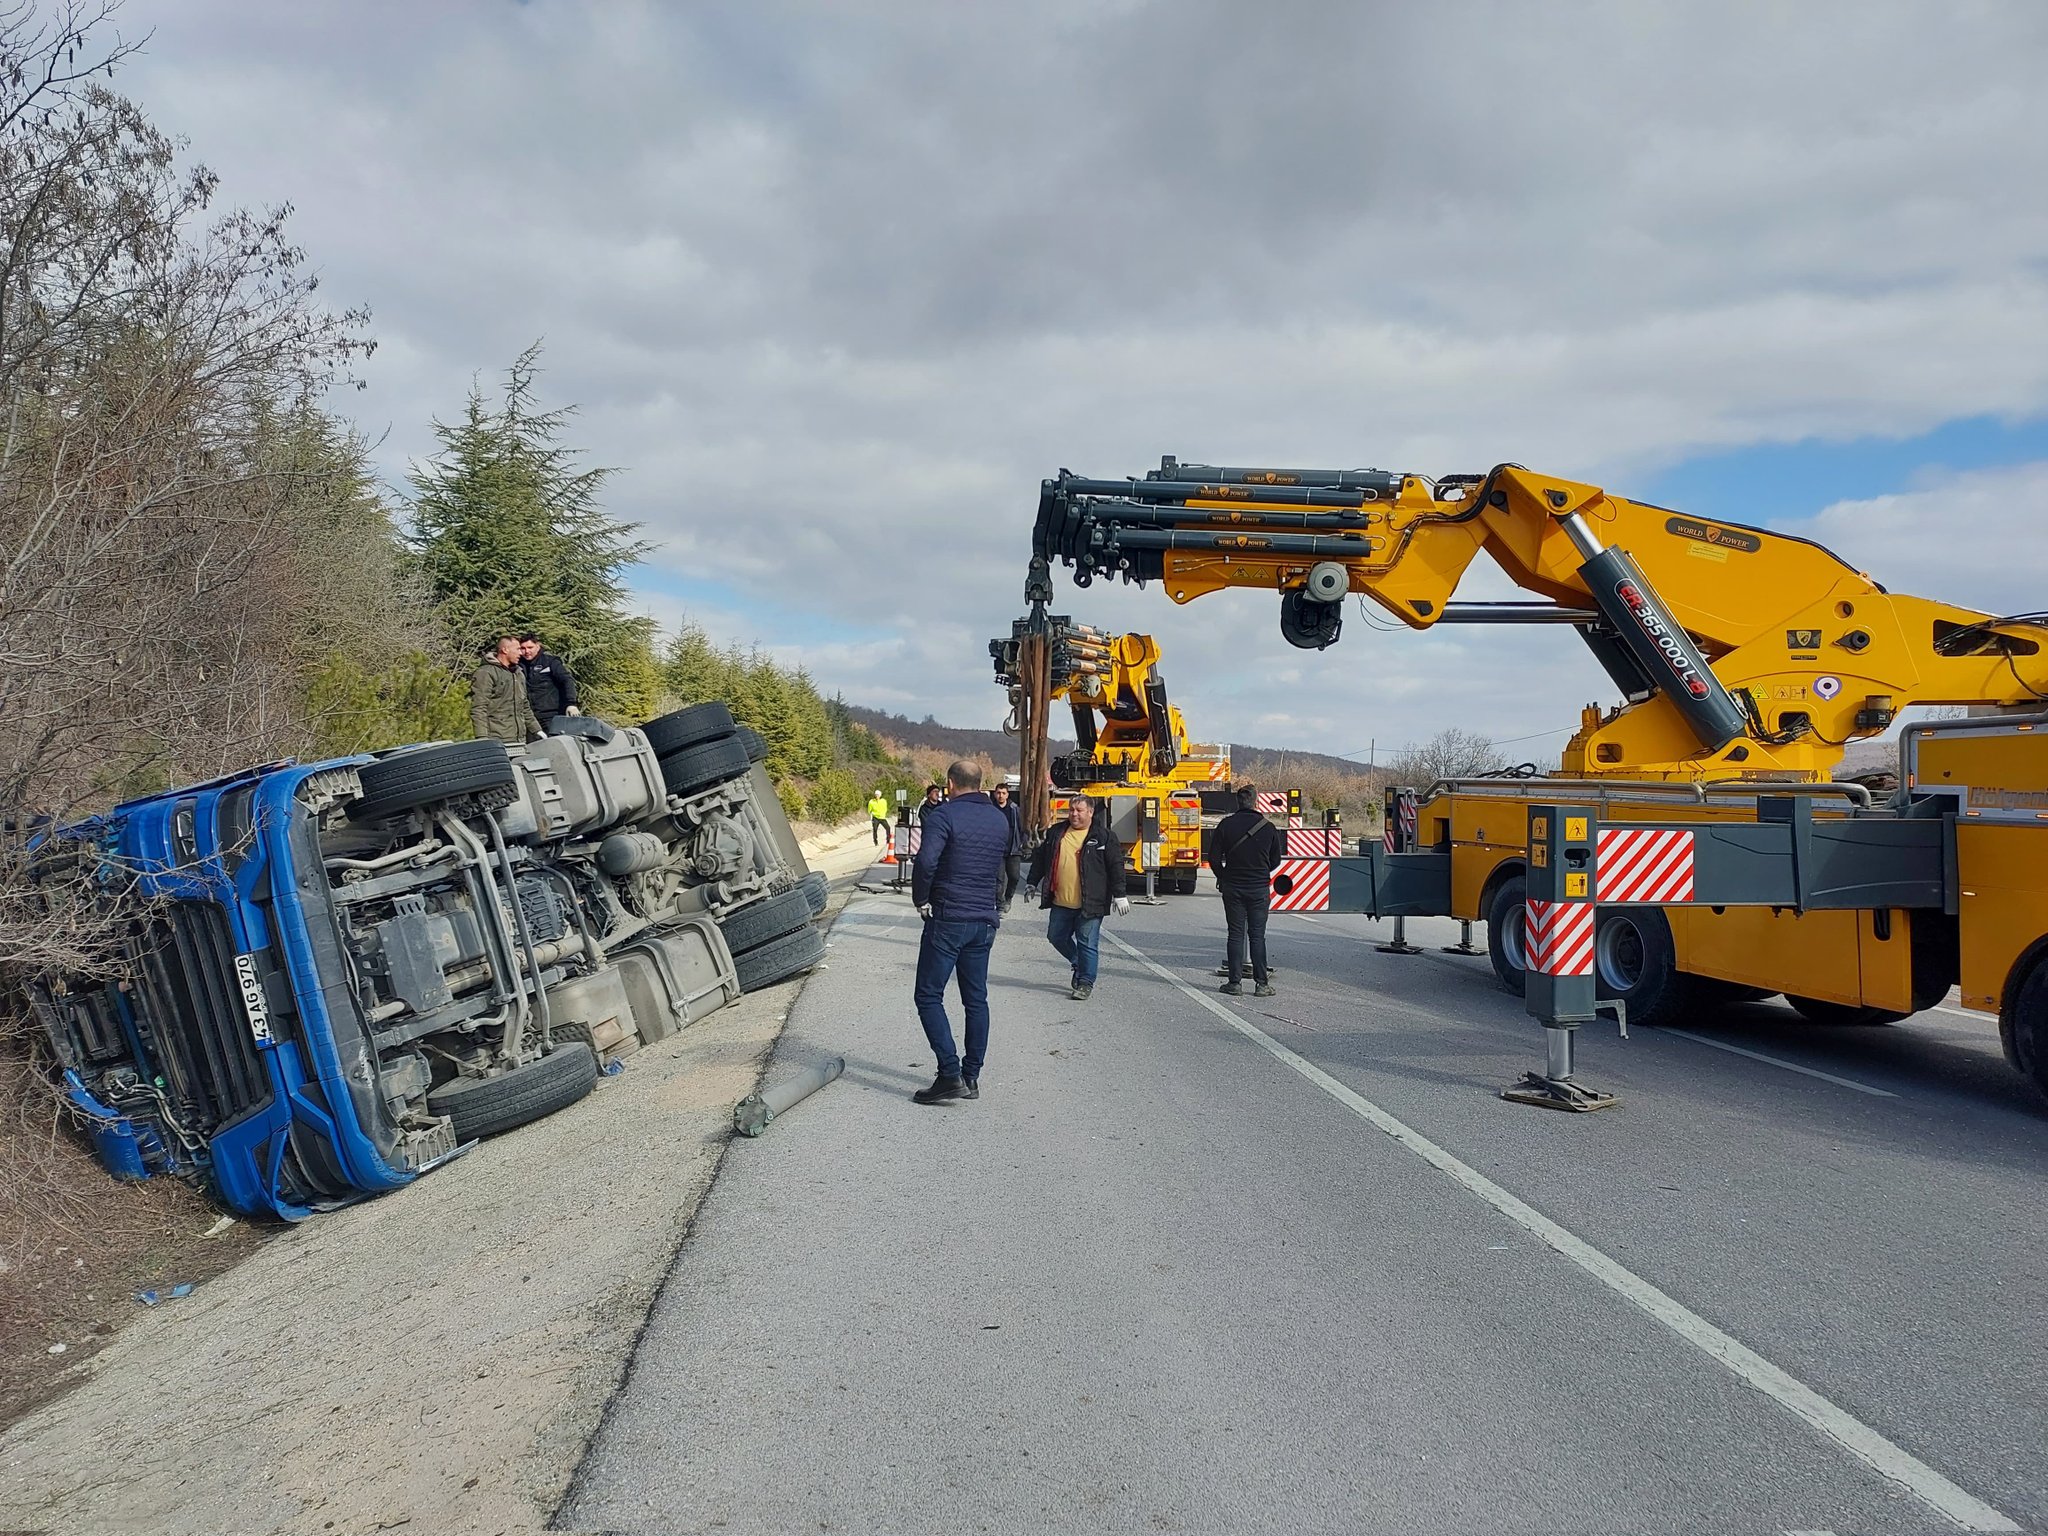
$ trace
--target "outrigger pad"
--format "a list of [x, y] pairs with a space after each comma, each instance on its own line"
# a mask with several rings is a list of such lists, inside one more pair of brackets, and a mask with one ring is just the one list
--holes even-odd
[[1501, 1092], [1500, 1097], [1510, 1101], [1574, 1112], [1588, 1112], [1613, 1106], [1620, 1102], [1615, 1095], [1587, 1087], [1571, 1079], [1553, 1079], [1531, 1072], [1525, 1074], [1519, 1083]]

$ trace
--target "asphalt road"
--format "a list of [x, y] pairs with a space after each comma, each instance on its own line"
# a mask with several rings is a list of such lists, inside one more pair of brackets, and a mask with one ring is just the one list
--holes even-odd
[[[901, 896], [856, 898], [791, 1018], [775, 1071], [825, 1052], [848, 1056], [847, 1076], [728, 1154], [558, 1524], [569, 1530], [652, 1532], [1899, 1532], [2048, 1528], [2048, 1111], [2002, 1063], [1989, 1022], [1940, 1012], [1891, 1028], [1823, 1030], [1763, 1003], [1667, 1030], [1585, 1034], [1580, 1076], [1621, 1096], [1620, 1107], [1584, 1117], [1507, 1104], [1495, 1094], [1540, 1058], [1540, 1035], [1479, 958], [1378, 955], [1379, 926], [1347, 917], [1273, 919], [1278, 998], [1216, 997], [1222, 913], [1207, 891], [1114, 922], [1096, 995], [1074, 1004], [1036, 912], [1008, 922], [996, 946], [994, 1043], [979, 1103], [927, 1110], [906, 1097], [932, 1070], [907, 1000], [919, 924]], [[1411, 923], [1420, 942], [1452, 942], [1454, 923]]]

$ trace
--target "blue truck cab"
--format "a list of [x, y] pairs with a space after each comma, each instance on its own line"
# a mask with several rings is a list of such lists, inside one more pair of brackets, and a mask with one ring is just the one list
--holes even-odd
[[602, 1068], [740, 994], [816, 963], [823, 942], [811, 925], [815, 892], [775, 795], [721, 706], [701, 706], [625, 732], [570, 717], [566, 733], [508, 750], [496, 742], [440, 743], [308, 764], [276, 763], [134, 801], [52, 832], [41, 848], [48, 887], [101, 933], [106, 962], [88, 974], [42, 977], [35, 999], [70, 1095], [103, 1163], [116, 1177], [190, 1176], [235, 1213], [287, 1220], [404, 1185], [471, 1140], [555, 1110], [588, 1092]]

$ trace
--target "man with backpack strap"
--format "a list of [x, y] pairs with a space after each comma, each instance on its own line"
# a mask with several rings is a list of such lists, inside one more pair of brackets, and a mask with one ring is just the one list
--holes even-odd
[[1248, 951], [1256, 997], [1275, 995], [1268, 974], [1265, 937], [1270, 905], [1271, 876], [1282, 860], [1282, 841], [1276, 828], [1257, 810], [1256, 786], [1245, 784], [1234, 791], [1239, 808], [1218, 824], [1211, 838], [1210, 866], [1222, 897], [1228, 930], [1228, 978], [1218, 990], [1229, 995], [1241, 995]]

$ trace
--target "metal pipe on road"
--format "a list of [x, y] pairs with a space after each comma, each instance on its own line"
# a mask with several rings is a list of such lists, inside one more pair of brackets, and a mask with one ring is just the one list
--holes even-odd
[[845, 1069], [845, 1057], [832, 1056], [771, 1087], [747, 1096], [735, 1105], [733, 1115], [734, 1132], [751, 1138], [760, 1136], [775, 1118], [842, 1075]]

